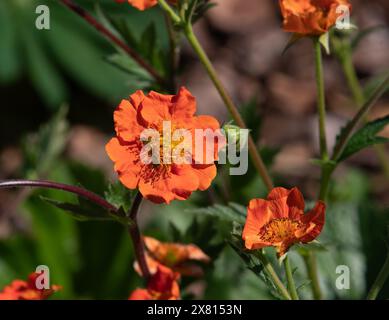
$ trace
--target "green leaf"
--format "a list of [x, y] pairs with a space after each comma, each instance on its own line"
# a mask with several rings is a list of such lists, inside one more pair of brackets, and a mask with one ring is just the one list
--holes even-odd
[[5, 1], [0, 1], [0, 70], [0, 82], [9, 82], [15, 80], [19, 74], [21, 67], [19, 52], [17, 49], [18, 41], [16, 26], [17, 24], [12, 14], [11, 9], [9, 6], [9, 2]]
[[242, 233], [243, 225], [239, 224], [235, 222], [233, 225], [233, 231], [231, 232], [231, 236], [227, 241], [232, 248], [239, 256], [243, 261], [247, 269], [251, 270], [251, 271], [265, 283], [273, 296], [277, 298], [280, 298], [278, 291], [272, 280], [264, 270], [264, 266], [258, 256], [258, 250], [252, 250], [250, 251], [245, 248], [244, 242], [242, 238]]
[[246, 267], [259, 277], [261, 277], [261, 274], [263, 270], [263, 266], [259, 259], [252, 253], [243, 249], [244, 248], [243, 241], [239, 236], [233, 235], [228, 241], [229, 244], [240, 257], [243, 261]]
[[194, 23], [204, 16], [207, 11], [217, 5], [216, 3], [211, 2], [208, 0], [190, 0], [186, 10], [185, 15], [186, 21], [193, 23]]
[[40, 128], [38, 133], [27, 136], [23, 143], [23, 151], [25, 160], [24, 167], [24, 174], [30, 178], [35, 178], [45, 176], [50, 170], [55, 163], [57, 159], [64, 149], [67, 141], [68, 129], [68, 125], [66, 118], [68, 111], [68, 106], [62, 106], [49, 122], [45, 124]]
[[342, 154], [339, 159], [339, 161], [343, 161], [349, 157], [363, 149], [376, 144], [381, 144], [389, 142], [389, 139], [382, 137], [376, 135], [385, 128], [389, 123], [389, 116], [386, 117], [376, 120], [367, 124], [353, 135], [347, 144]]
[[123, 186], [123, 184], [118, 181], [118, 182], [111, 184], [109, 184], [108, 189], [105, 193], [105, 199], [109, 202], [114, 205], [118, 208], [123, 208], [124, 211], [127, 212], [130, 210], [133, 200], [135, 196], [135, 191], [132, 191], [127, 188]]
[[[100, 97], [105, 99], [114, 101], [128, 94], [129, 91], [137, 89], [143, 89], [139, 84], [123, 72], [104, 62], [104, 58], [108, 53], [100, 42], [92, 37], [83, 29], [79, 30], [78, 25], [79, 21], [77, 17], [65, 15], [65, 10], [58, 10], [56, 18], [52, 22], [52, 30], [46, 34], [50, 43], [52, 51], [61, 66], [81, 85]], [[72, 23], [75, 18], [77, 20]]]
[[236, 222], [241, 224], [245, 224], [245, 214], [246, 210], [244, 206], [238, 204], [232, 203], [227, 206], [217, 204], [213, 206], [205, 208], [191, 209], [185, 210], [189, 212], [200, 215], [202, 214], [218, 218], [224, 221], [232, 222]]
[[112, 220], [108, 212], [102, 209], [98, 210], [94, 210], [92, 211], [88, 208], [81, 206], [83, 205], [66, 202], [59, 201], [45, 197], [41, 196], [40, 198], [50, 204], [58, 208], [63, 210], [69, 214], [77, 220], [82, 221], [107, 221]]
[[27, 65], [29, 74], [33, 82], [35, 87], [48, 107], [55, 109], [59, 108], [61, 104], [65, 102], [66, 98], [66, 92], [67, 90], [64, 82], [57, 69], [50, 59], [44, 47], [39, 35], [37, 31], [25, 29], [22, 34], [24, 41], [24, 51], [26, 54]]
[[105, 60], [112, 65], [121, 70], [136, 78], [139, 83], [143, 83], [142, 86], [143, 87], [149, 86], [154, 82], [150, 74], [142, 68], [132, 58], [126, 54], [120, 53], [116, 53], [106, 57]]
[[327, 250], [326, 246], [317, 241], [313, 241], [313, 242], [305, 244], [294, 244], [296, 245], [292, 246], [292, 250], [296, 250], [302, 255], [307, 255], [309, 252], [314, 251], [327, 251]]

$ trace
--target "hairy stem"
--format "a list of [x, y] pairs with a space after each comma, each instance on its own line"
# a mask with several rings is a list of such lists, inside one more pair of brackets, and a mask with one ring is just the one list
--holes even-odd
[[295, 284], [293, 276], [293, 274], [290, 262], [289, 257], [287, 254], [284, 260], [284, 264], [285, 272], [288, 284], [288, 288], [290, 293], [293, 300], [299, 300], [299, 298]]
[[[317, 103], [319, 123], [319, 132], [320, 154], [322, 162], [321, 171], [321, 177], [319, 197], [321, 200], [325, 201], [330, 179], [330, 175], [328, 172], [328, 167], [325, 163], [329, 160], [326, 133], [326, 115], [325, 92], [323, 62], [321, 45], [318, 38], [314, 40], [315, 58], [316, 81], [317, 87]], [[319, 278], [315, 254], [312, 250], [309, 254], [310, 258], [307, 262], [308, 273], [311, 280], [312, 293], [315, 299], [321, 299], [322, 297], [321, 289], [319, 283]]]
[[304, 260], [307, 270], [308, 275], [312, 282], [311, 284], [312, 286], [312, 290], [313, 296], [315, 300], [322, 300], [323, 298], [319, 282], [319, 277], [317, 273], [317, 266], [316, 255], [313, 254], [313, 252], [309, 252], [308, 255], [304, 256]]
[[285, 287], [281, 280], [279, 278], [277, 274], [265, 255], [262, 250], [258, 250], [260, 251], [257, 251], [257, 256], [263, 265], [265, 270], [269, 276], [272, 280], [274, 284], [277, 288], [282, 297], [286, 300], [290, 300], [292, 299], [288, 291]]
[[112, 33], [84, 9], [77, 4], [70, 0], [60, 0], [65, 6], [85, 20], [89, 24], [97, 30], [101, 34], [123, 50], [134, 60], [143, 68], [161, 85], [165, 85], [165, 81], [154, 68], [150, 65], [134, 50], [130, 47], [124, 42]]
[[318, 102], [317, 109], [318, 107], [319, 125], [319, 130], [320, 148], [321, 160], [328, 160], [328, 151], [326, 133], [326, 111], [325, 98], [324, 77], [322, 57], [322, 52], [321, 45], [318, 39], [314, 39], [315, 55], [316, 76], [317, 92], [317, 98]]
[[[232, 117], [238, 126], [243, 129], [248, 129], [244, 121], [237, 108], [230, 97], [218, 76], [216, 71], [210, 60], [198, 40], [193, 31], [192, 25], [189, 22], [185, 27], [184, 32], [187, 39], [198, 56], [198, 57], [206, 70], [210, 78], [214, 84], [221, 97]], [[273, 184], [264, 162], [251, 135], [249, 135], [248, 142], [248, 148], [254, 165], [262, 179], [267, 189], [270, 190], [273, 188]]]

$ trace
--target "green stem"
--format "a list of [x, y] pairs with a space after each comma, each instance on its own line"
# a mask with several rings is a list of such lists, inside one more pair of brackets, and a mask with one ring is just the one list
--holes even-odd
[[323, 298], [319, 282], [319, 277], [317, 271], [317, 264], [316, 257], [312, 251], [310, 252], [304, 256], [304, 261], [307, 269], [308, 275], [312, 282], [313, 283], [311, 283], [313, 296], [315, 300], [322, 300]]
[[288, 288], [290, 293], [293, 300], [299, 300], [299, 298], [295, 284], [294, 280], [291, 266], [288, 255], [287, 254], [284, 260], [284, 266], [287, 280], [288, 284]]
[[358, 79], [355, 68], [352, 61], [351, 49], [345, 49], [341, 56], [339, 57], [342, 68], [345, 75], [348, 86], [351, 92], [355, 102], [360, 109], [365, 102], [365, 97], [361, 86]]
[[164, 0], [158, 0], [159, 5], [160, 5], [165, 12], [170, 16], [173, 22], [177, 24], [181, 24], [182, 22], [181, 18], [180, 18], [168, 3]]
[[371, 288], [367, 296], [367, 300], [375, 300], [385, 283], [389, 276], [389, 253], [386, 258], [385, 262], [377, 278]]
[[277, 274], [265, 255], [262, 250], [257, 251], [257, 256], [263, 265], [265, 270], [270, 277], [271, 277], [274, 284], [277, 288], [282, 297], [286, 300], [292, 300], [292, 299], [288, 291], [285, 287], [281, 280], [279, 278]]
[[326, 201], [330, 183], [332, 172], [333, 174], [334, 169], [333, 165], [329, 164], [323, 164], [322, 167], [322, 172], [321, 179], [319, 196], [319, 200]]
[[[230, 97], [218, 76], [216, 71], [210, 60], [198, 40], [193, 31], [192, 25], [190, 21], [184, 21], [184, 19], [179, 17], [169, 4], [164, 0], [158, 0], [158, 2], [161, 7], [171, 18], [174, 23], [183, 26], [183, 30], [185, 35], [207, 72], [209, 76], [220, 95], [225, 105], [238, 126], [243, 129], [247, 129], [247, 127], [237, 108]], [[274, 188], [272, 180], [268, 172], [264, 162], [251, 135], [249, 133], [248, 142], [248, 148], [253, 164], [261, 177], [268, 191]]]
[[[197, 54], [201, 62], [205, 68], [210, 78], [214, 84], [232, 117], [238, 126], [243, 129], [247, 128], [244, 121], [229, 95], [221, 82], [213, 65], [199, 42], [193, 31], [192, 25], [189, 22], [185, 27], [184, 32], [189, 42], [194, 50]], [[264, 182], [268, 190], [273, 189], [273, 183], [262, 158], [254, 141], [251, 135], [249, 135], [248, 142], [248, 148], [254, 165]]]
[[[330, 180], [330, 166], [326, 163], [329, 159], [326, 132], [326, 115], [325, 92], [324, 79], [323, 62], [321, 45], [318, 38], [314, 40], [315, 58], [315, 64], [316, 76], [318, 108], [319, 126], [320, 153], [322, 162], [321, 171], [321, 178], [319, 199], [325, 201], [329, 186]], [[314, 298], [319, 300], [322, 299], [322, 294], [320, 286], [318, 271], [315, 253], [311, 251], [309, 254], [309, 258], [306, 262], [309, 276], [311, 280], [312, 291]]]
[[316, 76], [317, 90], [318, 108], [319, 124], [320, 150], [321, 158], [323, 161], [328, 160], [328, 152], [326, 134], [326, 111], [325, 98], [324, 77], [322, 57], [322, 52], [321, 45], [318, 39], [314, 39], [315, 55]]

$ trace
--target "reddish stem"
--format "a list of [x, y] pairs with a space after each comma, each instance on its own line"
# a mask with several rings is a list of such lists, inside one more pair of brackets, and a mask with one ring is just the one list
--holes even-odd
[[80, 187], [63, 184], [50, 181], [40, 180], [9, 180], [5, 181], [0, 181], [0, 189], [3, 188], [28, 187], [33, 187], [44, 188], [61, 190], [78, 195], [112, 212], [117, 212], [119, 208], [117, 208], [98, 195], [92, 192], [87, 190]]
[[131, 223], [128, 230], [133, 240], [133, 243], [137, 260], [143, 276], [147, 281], [150, 277], [150, 272], [146, 261], [145, 252], [145, 248], [144, 244], [139, 228], [137, 220], [137, 216], [143, 199], [142, 195], [138, 192], [134, 199], [132, 206], [129, 213], [129, 217], [131, 221]]
[[163, 85], [165, 84], [165, 80], [160, 76], [156, 70], [145, 61], [143, 59], [138, 53], [131, 48], [124, 42], [113, 34], [106, 28], [84, 9], [77, 4], [70, 0], [60, 0], [64, 5], [77, 14], [104, 36], [122, 49], [138, 63], [142, 67], [152, 76], [154, 77], [157, 82]]
[[[83, 188], [50, 181], [40, 180], [8, 180], [6, 181], [0, 181], [0, 189], [6, 188], [27, 187], [32, 187], [54, 189], [65, 191], [80, 196], [112, 212], [116, 213], [119, 209], [98, 195]], [[135, 198], [129, 213], [130, 225], [128, 228], [134, 247], [135, 254], [142, 272], [143, 277], [148, 280], [150, 276], [150, 273], [146, 262], [144, 245], [142, 239], [137, 221], [137, 215], [142, 201], [142, 197], [140, 193], [138, 193]]]

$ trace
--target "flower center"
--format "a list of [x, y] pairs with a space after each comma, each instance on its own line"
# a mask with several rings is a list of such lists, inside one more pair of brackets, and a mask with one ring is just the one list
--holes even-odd
[[293, 220], [286, 218], [281, 219], [275, 219], [269, 222], [269, 223], [262, 227], [259, 233], [260, 238], [264, 241], [273, 243], [282, 242], [286, 240], [295, 239], [295, 232], [300, 228], [301, 224], [299, 221]]

